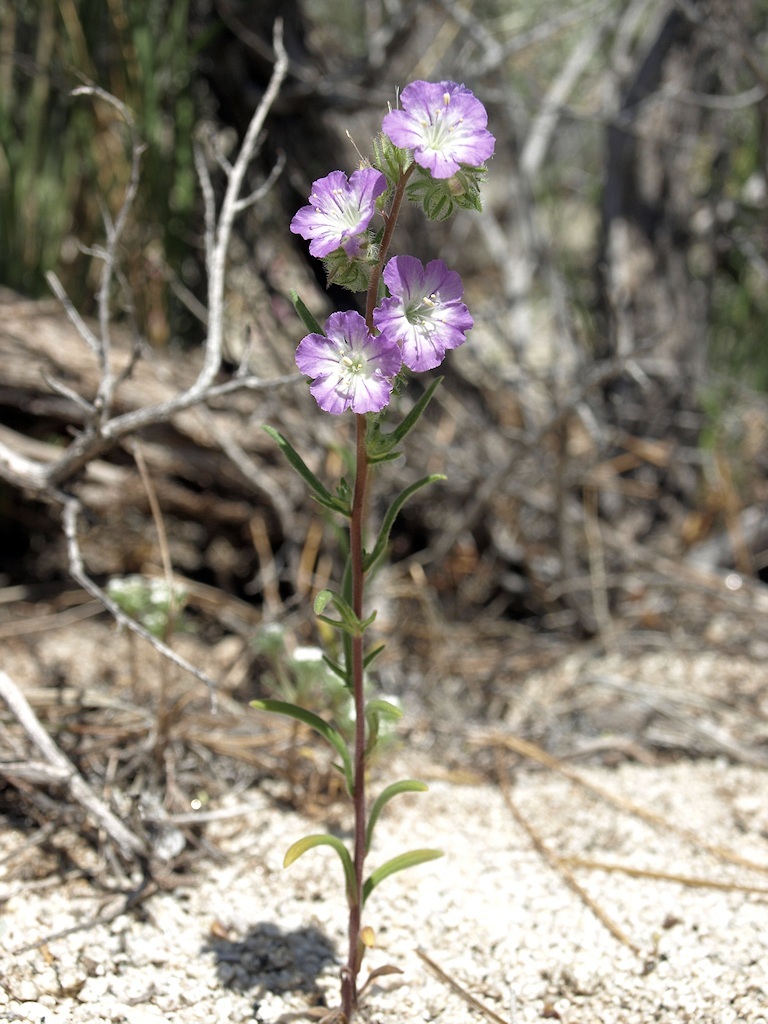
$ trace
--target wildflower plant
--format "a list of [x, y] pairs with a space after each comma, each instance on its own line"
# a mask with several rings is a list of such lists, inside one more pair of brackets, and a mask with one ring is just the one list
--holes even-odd
[[[388, 255], [404, 199], [419, 204], [429, 219], [445, 219], [457, 208], [480, 210], [479, 189], [495, 144], [483, 105], [466, 87], [454, 83], [416, 81], [402, 90], [400, 106], [385, 115], [380, 135], [373, 141], [373, 159], [348, 176], [338, 169], [313, 183], [308, 205], [297, 211], [290, 229], [309, 241], [309, 252], [323, 261], [328, 280], [365, 295], [365, 316], [354, 310], [332, 313], [322, 328], [296, 294], [293, 303], [307, 330], [296, 351], [297, 367], [311, 380], [310, 391], [321, 410], [332, 415], [354, 414], [354, 481], [328, 490], [281, 433], [266, 428], [322, 507], [348, 522], [348, 559], [337, 590], [324, 589], [316, 596], [314, 610], [320, 621], [340, 634], [340, 642], [324, 660], [350, 696], [354, 737], [349, 742], [342, 727], [293, 702], [268, 699], [252, 702], [257, 708], [287, 715], [310, 726], [332, 746], [351, 802], [354, 822], [351, 850], [334, 835], [310, 835], [294, 843], [284, 856], [286, 867], [312, 848], [325, 845], [334, 848], [343, 866], [349, 915], [347, 963], [342, 970], [341, 1005], [332, 1018], [350, 1024], [362, 990], [357, 982], [366, 950], [375, 944], [374, 932], [362, 919], [365, 902], [380, 882], [394, 873], [441, 856], [437, 849], [412, 849], [368, 871], [366, 864], [376, 823], [389, 801], [401, 793], [425, 791], [426, 785], [410, 778], [389, 784], [369, 804], [366, 769], [380, 739], [401, 715], [399, 707], [367, 691], [368, 670], [384, 646], [366, 641], [376, 613], [366, 608], [365, 582], [386, 553], [391, 529], [401, 508], [413, 494], [442, 476], [431, 474], [404, 488], [391, 504], [369, 544], [366, 527], [367, 499], [372, 470], [401, 456], [401, 446], [426, 409], [441, 379], [434, 379], [410, 411], [388, 430], [387, 414], [406, 385], [408, 373], [433, 370], [441, 364], [447, 352], [462, 345], [473, 322], [464, 301], [461, 278], [438, 259], [424, 265], [412, 255]], [[396, 969], [385, 966], [369, 973], [366, 985], [376, 976]]]

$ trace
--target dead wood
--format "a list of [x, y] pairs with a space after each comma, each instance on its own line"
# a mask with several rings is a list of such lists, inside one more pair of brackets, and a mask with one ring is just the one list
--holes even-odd
[[64, 788], [70, 798], [82, 807], [83, 811], [93, 819], [115, 845], [124, 859], [130, 862], [143, 859], [148, 855], [144, 842], [127, 827], [105, 804], [85, 781], [68, 758], [52, 740], [35, 715], [20, 689], [6, 672], [0, 670], [0, 695], [32, 743], [43, 757], [43, 763], [26, 762], [16, 765], [12, 762], [0, 764], [0, 770], [11, 783], [17, 778], [25, 778], [35, 783]]

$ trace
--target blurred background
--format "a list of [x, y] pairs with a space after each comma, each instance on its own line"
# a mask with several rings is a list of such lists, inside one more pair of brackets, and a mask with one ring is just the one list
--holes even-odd
[[[0, 401], [0, 424], [22, 445], [61, 445], [79, 420], [76, 407], [49, 392], [39, 369], [66, 375], [73, 388], [93, 389], [96, 370], [50, 295], [45, 272], [56, 271], [78, 311], [94, 315], [104, 217], [117, 215], [130, 177], [131, 148], [114, 108], [71, 90], [96, 83], [130, 108], [144, 144], [140, 188], [121, 247], [123, 285], [115, 300], [115, 323], [147, 340], [152, 380], [167, 380], [194, 363], [204, 332], [203, 206], [192, 153], [195, 142], [224, 158], [234, 152], [272, 73], [274, 20], [281, 16], [291, 65], [248, 182], [254, 188], [284, 159], [276, 187], [238, 222], [231, 252], [226, 358], [266, 378], [291, 372], [301, 329], [287, 295], [295, 286], [318, 317], [356, 300], [324, 283], [321, 268], [287, 227], [317, 176], [355, 167], [398, 89], [416, 78], [463, 81], [484, 102], [497, 143], [484, 194], [485, 211], [431, 224], [406, 209], [393, 250], [443, 260], [462, 274], [476, 326], [465, 346], [446, 360], [446, 379], [404, 461], [377, 477], [374, 513], [406, 484], [432, 471], [448, 477], [407, 506], [393, 533], [392, 563], [373, 583], [387, 648], [379, 670], [393, 693], [419, 683], [441, 708], [450, 696], [478, 715], [506, 709], [518, 677], [584, 642], [633, 650], [710, 646], [764, 659], [768, 635], [761, 594], [768, 575], [768, 4], [763, 0], [429, 0], [0, 0]], [[187, 582], [191, 628], [215, 641], [232, 632], [247, 636], [253, 659], [264, 658], [263, 628], [279, 623], [296, 642], [315, 642], [310, 594], [328, 581], [336, 535], [276, 453], [261, 424], [278, 425], [317, 470], [333, 479], [345, 470], [338, 422], [319, 413], [304, 386], [289, 386], [215, 402], [208, 419], [181, 420], [142, 439], [165, 518], [174, 568]], [[74, 486], [93, 515], [87, 540], [88, 569], [99, 579], [158, 571], [145, 490], [123, 449], [104, 455], [109, 471]], [[55, 515], [2, 483], [0, 493], [4, 593], [23, 598], [19, 618], [71, 587]], [[233, 463], [221, 433], [235, 437], [253, 472]], [[407, 409], [426, 385], [414, 379], [401, 401]], [[123, 396], [127, 408], [143, 401], [139, 386]]]

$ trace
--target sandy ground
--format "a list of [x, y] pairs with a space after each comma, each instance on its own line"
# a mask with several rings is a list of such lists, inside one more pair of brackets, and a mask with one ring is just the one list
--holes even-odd
[[[463, 739], [476, 764], [502, 750], [503, 787], [456, 770], [435, 748], [417, 756], [401, 751], [373, 786], [405, 774], [425, 778], [431, 791], [397, 798], [380, 824], [370, 866], [412, 847], [440, 847], [444, 857], [386, 880], [370, 899], [365, 914], [377, 937], [366, 966], [394, 965], [404, 973], [380, 978], [365, 994], [360, 1020], [380, 1024], [414, 1022], [532, 1024], [546, 1018], [572, 1024], [768, 1024], [768, 792], [764, 754], [766, 671], [756, 662], [664, 653], [633, 660], [577, 657], [523, 684], [506, 722], [467, 730]], [[210, 850], [172, 890], [160, 890], [126, 913], [123, 896], [105, 892], [82, 869], [99, 867], [96, 853], [65, 830], [29, 851], [38, 834], [6, 824], [0, 836], [0, 1020], [53, 1024], [245, 1022], [263, 1024], [305, 1020], [308, 1008], [336, 1005], [345, 931], [340, 864], [330, 850], [312, 850], [286, 871], [281, 860], [289, 843], [324, 826], [280, 805], [262, 788], [248, 788], [218, 800], [213, 808], [233, 812], [204, 828]], [[542, 721], [542, 734], [567, 725], [571, 749], [558, 763], [519, 755], [522, 720]], [[671, 745], [665, 757], [644, 757], [650, 735]], [[600, 747], [602, 764], [586, 763], [573, 753]], [[696, 756], [670, 752], [685, 733]], [[612, 743], [617, 766], [605, 765]]]

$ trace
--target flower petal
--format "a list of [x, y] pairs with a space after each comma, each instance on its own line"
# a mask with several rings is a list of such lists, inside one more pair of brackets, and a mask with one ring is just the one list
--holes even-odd
[[343, 246], [349, 256], [354, 257], [359, 253], [364, 234], [376, 210], [376, 199], [387, 190], [386, 176], [372, 168], [363, 168], [353, 173], [349, 180], [343, 172], [337, 170], [314, 182], [308, 205], [298, 210], [291, 221], [290, 230], [310, 241], [310, 253], [320, 259]]
[[493, 135], [487, 131], [487, 111], [471, 91], [453, 82], [431, 83], [417, 80], [405, 88], [400, 96], [401, 108], [388, 113], [383, 120], [383, 131], [395, 145], [413, 151], [414, 160], [437, 178], [449, 178], [459, 170], [462, 165], [476, 167], [482, 165], [493, 154], [495, 143]]
[[371, 335], [362, 316], [354, 311], [332, 313], [325, 324], [326, 336], [311, 334], [302, 339], [297, 349], [296, 360], [299, 369], [314, 379], [310, 391], [322, 409], [333, 414], [339, 414], [349, 409], [356, 413], [378, 412], [389, 403], [394, 378], [402, 366], [402, 355], [397, 342], [382, 335]]
[[408, 256], [398, 256], [391, 259], [383, 271], [383, 278], [391, 294], [374, 311], [374, 322], [384, 336], [400, 344], [404, 365], [417, 372], [434, 368], [441, 363], [447, 350], [459, 347], [466, 339], [466, 333], [473, 325], [472, 318], [462, 300], [462, 286], [460, 276], [439, 260], [431, 261], [425, 268], [418, 259]]

